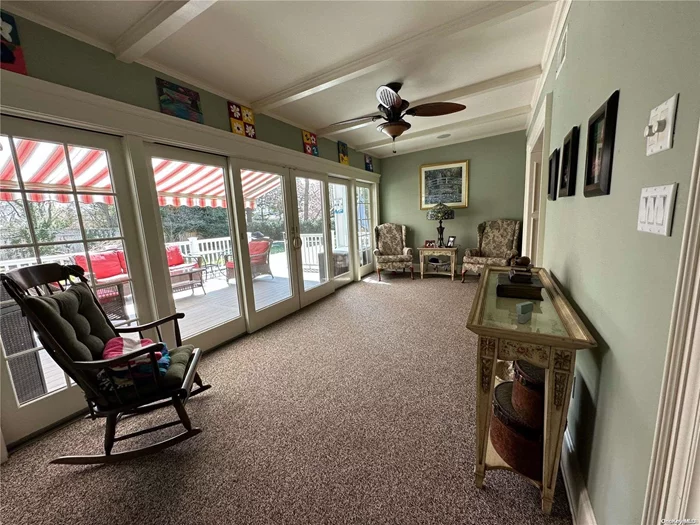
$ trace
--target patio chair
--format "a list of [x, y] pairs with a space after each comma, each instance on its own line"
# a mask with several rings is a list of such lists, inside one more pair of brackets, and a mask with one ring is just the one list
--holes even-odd
[[[266, 237], [264, 238], [252, 240], [248, 242], [251, 268], [253, 278], [262, 275], [270, 275], [274, 280], [274, 276], [271, 270], [269, 259], [271, 249], [273, 242], [271, 238]], [[236, 277], [235, 264], [231, 255], [225, 255], [226, 277], [227, 281]]]
[[[115, 328], [89, 286], [81, 267], [73, 265], [67, 266], [51, 263], [16, 269], [0, 276], [2, 283], [9, 294], [21, 308], [48, 354], [83, 390], [91, 418], [106, 418], [104, 455], [61, 456], [51, 462], [61, 464], [89, 464], [112, 463], [154, 453], [193, 437], [201, 432], [200, 428], [193, 427], [185, 408], [188, 398], [208, 389], [197, 372], [201, 351], [189, 345], [182, 345], [178, 322], [185, 314], [178, 313], [144, 325]], [[178, 416], [177, 420], [115, 437], [117, 423], [123, 418], [152, 411], [169, 405], [173, 406]], [[103, 348], [110, 339], [126, 334], [137, 333], [142, 340], [144, 331], [153, 331], [157, 333], [159, 341], [111, 359], [102, 359]], [[111, 453], [114, 443], [173, 426], [182, 424], [185, 430], [175, 436], [151, 445], [123, 452]], [[169, 322], [174, 322], [176, 348], [169, 350], [170, 366], [164, 374], [158, 368], [157, 354], [165, 350], [160, 326]], [[143, 365], [134, 365], [133, 360], [141, 356], [148, 356], [151, 371], [144, 374]], [[128, 375], [118, 375], [116, 368], [126, 369]]]

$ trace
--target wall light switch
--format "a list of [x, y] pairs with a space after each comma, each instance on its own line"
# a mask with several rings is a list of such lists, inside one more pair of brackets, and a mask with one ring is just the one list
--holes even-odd
[[676, 93], [674, 96], [652, 110], [650, 114], [649, 122], [644, 132], [646, 139], [646, 155], [649, 156], [672, 148], [678, 97]]
[[643, 188], [641, 194], [638, 213], [638, 223], [637, 227], [638, 231], [647, 232], [666, 236], [670, 236], [675, 202], [676, 192], [678, 183], [669, 185]]

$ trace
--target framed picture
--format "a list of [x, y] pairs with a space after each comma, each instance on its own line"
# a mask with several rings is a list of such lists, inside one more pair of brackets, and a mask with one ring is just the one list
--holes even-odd
[[424, 247], [427, 248], [432, 248], [436, 247], [436, 241], [434, 240], [425, 240], [424, 243]]
[[302, 130], [303, 150], [306, 154], [318, 157], [319, 153], [317, 138], [316, 134], [310, 132], [306, 130]]
[[253, 110], [234, 102], [228, 101], [229, 118], [232, 132], [239, 135], [251, 138], [256, 138], [255, 121]]
[[558, 196], [561, 197], [573, 196], [575, 194], [576, 176], [578, 159], [579, 139], [579, 126], [574, 126], [564, 139], [561, 156], [561, 165], [559, 179], [559, 189]]
[[1, 31], [0, 32], [2, 51], [0, 62], [0, 68], [10, 71], [26, 75], [27, 73], [26, 65], [20, 40], [16, 22], [13, 16], [3, 11], [0, 14]]
[[364, 155], [365, 166], [365, 170], [371, 172], [373, 172], [373, 160], [371, 156], [367, 154]]
[[449, 236], [448, 239], [446, 246], [450, 248], [454, 247], [455, 245], [456, 236]]
[[161, 112], [169, 115], [196, 122], [203, 123], [203, 117], [199, 93], [197, 92], [160, 78], [156, 78], [157, 88]]
[[617, 116], [619, 97], [619, 91], [615, 91], [610, 97], [589, 119], [588, 126], [585, 171], [584, 196], [589, 197], [610, 194], [610, 187]]
[[459, 162], [424, 165], [420, 167], [420, 210], [427, 210], [441, 202], [452, 208], [466, 208], [468, 204], [468, 160]]
[[557, 186], [559, 163], [560, 151], [557, 147], [552, 153], [549, 158], [549, 168], [548, 191], [548, 200], [556, 201], [557, 193]]
[[348, 144], [341, 141], [338, 141], [337, 143], [339, 159], [339, 163], [346, 165], [350, 165], [350, 162], [348, 148]]

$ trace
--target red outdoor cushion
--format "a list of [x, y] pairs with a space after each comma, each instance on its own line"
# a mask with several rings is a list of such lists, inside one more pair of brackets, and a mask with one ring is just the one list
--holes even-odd
[[167, 256], [168, 266], [174, 266], [184, 264], [184, 259], [179, 246], [175, 245], [177, 246], [172, 246], [166, 247], [166, 252]]
[[231, 269], [235, 269], [235, 265], [234, 261], [227, 261], [225, 264], [226, 268]]
[[260, 255], [264, 254], [269, 250], [271, 242], [267, 240], [254, 240], [249, 242], [249, 251], [251, 258], [256, 255]]
[[[101, 279], [108, 278], [122, 273], [122, 269], [117, 250], [90, 254], [90, 260], [95, 279]], [[75, 255], [75, 263], [84, 268], [86, 272], [89, 271], [85, 255]]]

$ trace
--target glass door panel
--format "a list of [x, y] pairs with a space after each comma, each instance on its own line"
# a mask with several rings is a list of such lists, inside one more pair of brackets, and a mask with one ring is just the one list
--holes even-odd
[[358, 254], [358, 264], [360, 272], [360, 278], [373, 270], [373, 264], [374, 228], [372, 189], [370, 185], [366, 185], [358, 182], [355, 189], [356, 193], [357, 238]]
[[286, 232], [287, 210], [283, 175], [255, 170], [240, 170], [245, 208], [246, 234], [255, 310], [259, 311], [286, 300], [292, 297], [292, 286], [290, 256], [290, 248]]
[[295, 170], [293, 200], [296, 210], [294, 219], [294, 235], [293, 246], [295, 250], [299, 288], [300, 303], [302, 307], [307, 305], [333, 292], [335, 287], [329, 275], [330, 247], [330, 220], [327, 187], [327, 177], [322, 175], [307, 173]]
[[[127, 238], [125, 234], [136, 230], [132, 209], [128, 208], [130, 189], [119, 138], [6, 117], [2, 117], [3, 134], [0, 138], [0, 273], [41, 263], [75, 264], [82, 267], [91, 287], [113, 324], [118, 326], [138, 321], [138, 309], [133, 292], [135, 280], [143, 291], [138, 303], [145, 304], [147, 297], [140, 268], [133, 278], [128, 253], [139, 253], [138, 235]], [[2, 394], [3, 430], [6, 441], [11, 443], [85, 408], [84, 395], [42, 347], [19, 307], [7, 294], [3, 287], [0, 291], [0, 340], [2, 344]]]
[[237, 199], [237, 216], [240, 264], [235, 269], [245, 285], [246, 318], [248, 331], [252, 332], [299, 309], [300, 303], [297, 282], [298, 277], [292, 231], [295, 206], [288, 168], [237, 159], [230, 159]]
[[236, 248], [232, 235], [226, 158], [161, 146], [150, 146], [151, 164], [159, 209], [170, 290], [175, 310], [186, 315], [179, 323], [183, 339], [193, 342], [202, 334], [209, 334], [196, 343], [207, 348], [218, 342], [223, 342], [238, 334], [230, 332], [231, 323], [239, 319], [243, 327], [236, 273]]
[[303, 290], [309, 290], [323, 283], [328, 281], [324, 230], [325, 226], [325, 220], [324, 207], [325, 203], [323, 182], [305, 177], [296, 177], [297, 212], [298, 216], [301, 258], [303, 277]]
[[348, 182], [336, 181], [328, 183], [329, 193], [330, 217], [331, 245], [331, 262], [332, 276], [337, 283], [345, 284], [351, 281], [353, 275], [351, 262], [352, 258], [351, 243], [352, 207], [349, 200], [350, 190]]

